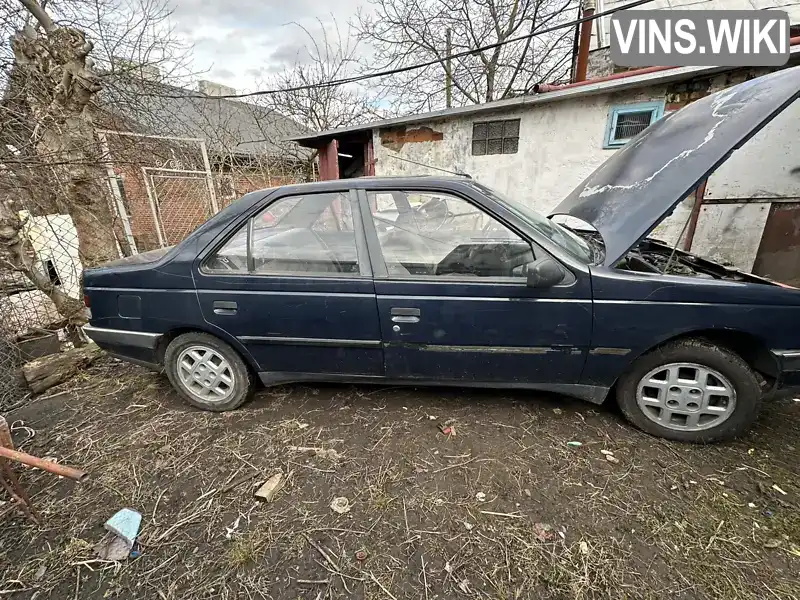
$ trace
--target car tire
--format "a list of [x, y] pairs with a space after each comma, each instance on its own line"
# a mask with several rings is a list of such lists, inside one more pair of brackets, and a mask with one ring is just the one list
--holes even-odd
[[171, 384], [190, 405], [203, 410], [218, 412], [234, 410], [243, 404], [253, 392], [254, 382], [251, 373], [238, 353], [229, 345], [213, 335], [197, 332], [190, 332], [179, 336], [170, 342], [164, 356], [164, 367]]
[[617, 383], [617, 402], [626, 418], [639, 429], [658, 437], [692, 443], [707, 443], [732, 439], [746, 433], [756, 420], [763, 393], [757, 375], [740, 356], [729, 350], [702, 339], [685, 339], [669, 343], [640, 357]]

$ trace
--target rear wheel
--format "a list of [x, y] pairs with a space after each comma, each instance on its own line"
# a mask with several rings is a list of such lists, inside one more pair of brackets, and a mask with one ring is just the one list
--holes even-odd
[[166, 349], [164, 360], [165, 371], [173, 386], [189, 404], [201, 409], [218, 412], [233, 410], [245, 402], [253, 390], [252, 376], [238, 353], [230, 346], [212, 335], [196, 332], [181, 335], [174, 339]]
[[644, 431], [657, 436], [680, 441], [703, 443], [731, 439], [748, 431], [755, 422], [762, 394], [756, 374], [741, 357], [727, 349], [699, 339], [687, 339], [670, 343], [643, 356], [635, 362], [631, 370], [619, 380], [617, 387], [617, 402], [628, 420]]

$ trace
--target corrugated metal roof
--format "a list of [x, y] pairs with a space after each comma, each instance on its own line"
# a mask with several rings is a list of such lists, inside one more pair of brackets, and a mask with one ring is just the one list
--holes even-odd
[[300, 124], [281, 114], [251, 103], [209, 96], [198, 97], [198, 92], [160, 83], [134, 78], [111, 76], [106, 78], [99, 100], [101, 105], [108, 111], [139, 124], [149, 132], [165, 135], [206, 138], [211, 153], [250, 155], [283, 153], [280, 142], [294, 135], [300, 135], [307, 131]]

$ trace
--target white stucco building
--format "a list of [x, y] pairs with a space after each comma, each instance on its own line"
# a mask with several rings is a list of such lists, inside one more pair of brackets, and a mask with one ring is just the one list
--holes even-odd
[[[366, 124], [297, 138], [300, 144], [321, 149], [321, 173], [324, 179], [372, 174], [377, 176], [435, 174], [443, 170], [468, 174], [475, 179], [521, 201], [545, 214], [633, 135], [654, 120], [698, 98], [764, 73], [767, 69], [737, 69], [714, 67], [686, 67], [639, 73], [632, 71], [617, 79], [591, 79], [581, 84], [516, 98]], [[695, 252], [781, 281], [800, 284], [800, 105], [797, 101], [737, 152], [709, 178], [696, 211], [694, 197], [688, 198], [652, 235]], [[790, 65], [800, 63], [800, 45], [793, 45]]]

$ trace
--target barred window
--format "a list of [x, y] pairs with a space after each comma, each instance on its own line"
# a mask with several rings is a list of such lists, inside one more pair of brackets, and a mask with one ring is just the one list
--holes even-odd
[[481, 156], [491, 154], [514, 154], [518, 152], [520, 127], [520, 119], [503, 120], [478, 122], [473, 124], [472, 145], [472, 155]]
[[631, 139], [643, 131], [654, 122], [663, 116], [664, 102], [650, 102], [644, 103], [616, 106], [610, 109], [603, 148], [617, 148], [623, 146]]

